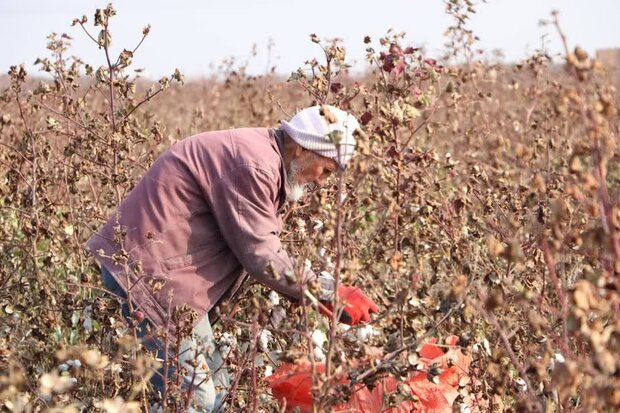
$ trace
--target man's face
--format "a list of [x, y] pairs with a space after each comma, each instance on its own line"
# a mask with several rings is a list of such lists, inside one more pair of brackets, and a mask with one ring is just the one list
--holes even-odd
[[335, 160], [321, 156], [310, 150], [303, 150], [296, 158], [291, 160], [288, 171], [289, 199], [296, 201], [302, 196], [307, 185], [313, 183], [317, 186], [324, 185], [329, 176], [339, 167]]

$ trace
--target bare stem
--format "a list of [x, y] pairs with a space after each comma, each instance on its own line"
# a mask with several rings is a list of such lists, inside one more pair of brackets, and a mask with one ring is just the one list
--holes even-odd
[[[499, 323], [494, 314], [485, 310], [481, 305], [479, 309], [487, 320], [493, 325], [498, 334], [509, 357], [512, 363], [519, 372], [520, 376], [526, 383], [528, 393], [532, 402], [536, 401], [537, 408], [539, 412], [543, 412], [544, 408], [542, 404], [538, 399], [533, 389], [532, 384], [529, 379], [522, 363], [518, 359], [512, 348], [511, 344], [506, 333]], [[485, 297], [480, 297], [483, 302]]]
[[15, 91], [16, 103], [17, 103], [20, 115], [26, 129], [31, 145], [31, 155], [32, 159], [31, 164], [31, 171], [32, 180], [29, 185], [31, 190], [31, 202], [32, 216], [34, 219], [34, 224], [33, 233], [30, 238], [31, 244], [31, 251], [34, 271], [36, 278], [39, 283], [41, 288], [43, 288], [42, 279], [40, 273], [37, 259], [38, 255], [38, 249], [37, 245], [39, 234], [40, 221], [37, 209], [37, 187], [38, 183], [37, 166], [37, 161], [38, 157], [35, 137], [25, 116], [19, 95], [19, 87], [15, 87]]

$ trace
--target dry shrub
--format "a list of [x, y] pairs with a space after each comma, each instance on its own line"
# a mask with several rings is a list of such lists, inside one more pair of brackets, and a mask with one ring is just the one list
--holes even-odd
[[[415, 367], [416, 350], [424, 338], [457, 334], [464, 350], [473, 352], [474, 360], [457, 402], [493, 411], [616, 411], [620, 406], [619, 320], [620, 224], [618, 149], [617, 81], [581, 49], [565, 50], [564, 61], [554, 61], [544, 49], [515, 66], [489, 62], [476, 48], [476, 38], [466, 24], [475, 6], [464, 0], [445, 2], [455, 22], [448, 30], [448, 55], [430, 59], [422, 50], [406, 46], [403, 34], [389, 33], [377, 43], [366, 37], [369, 73], [356, 79], [348, 74], [344, 44], [310, 37], [325, 52], [323, 61], [310, 60], [286, 82], [274, 75], [249, 76], [243, 66], [225, 65], [219, 78], [184, 83], [179, 71], [153, 85], [130, 72], [135, 48], [110, 57], [112, 6], [96, 11], [93, 39], [107, 63], [97, 68], [69, 55], [69, 36], [53, 34], [49, 38], [50, 57], [37, 61], [47, 76], [36, 82], [20, 67], [12, 67], [0, 101], [0, 313], [0, 402], [10, 411], [79, 411], [136, 411], [156, 399], [146, 385], [156, 363], [135, 341], [134, 323], [123, 323], [118, 300], [101, 295], [98, 271], [82, 244], [106, 219], [159, 153], [176, 140], [203, 130], [272, 125], [310, 103], [334, 104], [354, 113], [364, 125], [358, 156], [347, 171], [288, 211], [283, 241], [299, 260], [309, 259], [316, 271], [332, 271], [340, 282], [359, 285], [375, 299], [382, 309], [370, 326], [345, 331], [313, 312], [309, 302], [294, 305], [280, 301], [261, 286], [251, 285], [216, 327], [216, 335], [230, 350], [228, 360], [234, 383], [229, 408], [269, 411], [277, 406], [261, 378], [271, 370], [270, 357], [276, 354], [282, 360], [327, 358], [326, 373], [313, 377], [318, 410], [323, 410], [347, 397], [347, 389], [328, 386], [330, 376], [346, 365], [353, 383], [371, 384], [387, 372], [403, 377]], [[556, 13], [550, 22], [565, 40]], [[182, 407], [184, 397], [178, 397], [168, 408]], [[86, 17], [73, 22], [89, 30]], [[323, 333], [330, 340], [315, 340]]]

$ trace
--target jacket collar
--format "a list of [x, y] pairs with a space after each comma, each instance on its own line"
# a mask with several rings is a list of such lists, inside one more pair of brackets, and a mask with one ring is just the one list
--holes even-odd
[[284, 132], [280, 129], [270, 128], [269, 133], [275, 143], [275, 147], [280, 157], [281, 162], [280, 167], [281, 179], [281, 183], [279, 196], [278, 211], [280, 211], [285, 203], [287, 199], [288, 192], [287, 177], [287, 173], [284, 160]]

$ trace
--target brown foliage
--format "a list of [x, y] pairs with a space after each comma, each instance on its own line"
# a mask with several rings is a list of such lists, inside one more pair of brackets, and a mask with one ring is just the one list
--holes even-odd
[[[461, 387], [462, 395], [499, 411], [507, 406], [524, 411], [613, 411], [620, 407], [619, 359], [620, 215], [619, 196], [617, 82], [580, 49], [565, 50], [566, 61], [555, 65], [543, 50], [515, 66], [487, 63], [475, 49], [475, 37], [466, 26], [474, 6], [462, 0], [446, 2], [456, 24], [448, 30], [450, 55], [436, 61], [405, 45], [401, 34], [390, 33], [375, 45], [366, 37], [370, 72], [356, 79], [348, 74], [344, 44], [311, 38], [325, 52], [325, 62], [311, 60], [285, 83], [274, 75], [252, 76], [233, 64], [222, 66], [221, 78], [185, 84], [178, 70], [152, 86], [129, 71], [138, 47], [124, 50], [118, 58], [109, 55], [111, 7], [97, 11], [94, 23], [99, 35], [90, 35], [86, 18], [76, 20], [102, 51], [106, 64], [97, 68], [70, 56], [68, 35], [49, 36], [50, 57], [38, 60], [39, 68], [50, 76], [36, 83], [20, 66], [10, 68], [10, 85], [0, 95], [0, 401], [11, 411], [98, 409], [102, 411], [137, 410], [155, 398], [146, 385], [156, 363], [141, 347], [120, 317], [118, 301], [101, 295], [98, 271], [82, 244], [97, 229], [160, 152], [177, 140], [200, 131], [245, 126], [269, 126], [311, 102], [337, 105], [355, 114], [365, 124], [357, 157], [346, 172], [289, 210], [283, 241], [296, 257], [309, 259], [317, 271], [333, 271], [340, 281], [361, 286], [382, 308], [372, 325], [375, 335], [333, 326], [305, 305], [276, 304], [262, 287], [253, 285], [217, 327], [216, 335], [230, 348], [229, 369], [237, 379], [230, 408], [276, 408], [260, 377], [268, 370], [269, 352], [278, 351], [282, 360], [315, 356], [312, 332], [319, 329], [328, 333], [326, 375], [353, 359], [367, 357], [379, 346], [385, 355], [369, 370], [352, 370], [351, 381], [370, 384], [387, 371], [403, 377], [413, 368], [417, 343], [426, 336], [457, 334], [463, 348], [473, 350], [472, 379]], [[315, 399], [322, 410], [339, 401], [333, 389], [318, 386]], [[273, 333], [266, 348], [257, 348], [263, 330]]]

